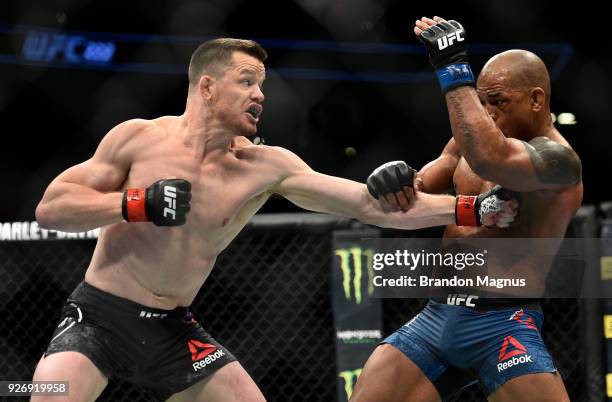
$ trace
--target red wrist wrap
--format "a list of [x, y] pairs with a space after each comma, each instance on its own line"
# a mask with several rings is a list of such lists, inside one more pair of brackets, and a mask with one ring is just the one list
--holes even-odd
[[129, 222], [145, 222], [149, 220], [146, 213], [145, 198], [145, 189], [127, 189], [125, 198], [126, 202], [125, 206], [126, 206], [127, 215], [126, 220]]
[[475, 211], [475, 207], [477, 196], [470, 196], [460, 195], [456, 197], [455, 215], [456, 219], [456, 224], [459, 226], [479, 226], [477, 216], [477, 212]]

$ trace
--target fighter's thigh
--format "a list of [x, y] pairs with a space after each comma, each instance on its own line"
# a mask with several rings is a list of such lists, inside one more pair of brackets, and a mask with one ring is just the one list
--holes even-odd
[[175, 394], [167, 401], [172, 402], [195, 401], [228, 402], [265, 402], [265, 398], [253, 380], [239, 362], [235, 361], [227, 364], [208, 377], [191, 386], [182, 392]]
[[68, 381], [68, 396], [33, 396], [31, 401], [36, 402], [50, 401], [55, 402], [69, 402], [93, 401], [102, 393], [108, 382], [106, 378], [98, 368], [84, 355], [77, 352], [67, 351], [52, 354], [41, 358], [36, 368], [33, 378], [34, 381]]
[[435, 387], [418, 366], [397, 348], [389, 344], [383, 344], [376, 348], [366, 363], [361, 374], [358, 379], [350, 399], [351, 402], [402, 402], [406, 401], [417, 402], [427, 402], [440, 401], [440, 397]]
[[558, 373], [544, 373], [528, 374], [511, 379], [489, 396], [489, 401], [494, 402], [505, 402], [525, 400], [532, 402], [569, 402], [570, 400], [560, 375]]

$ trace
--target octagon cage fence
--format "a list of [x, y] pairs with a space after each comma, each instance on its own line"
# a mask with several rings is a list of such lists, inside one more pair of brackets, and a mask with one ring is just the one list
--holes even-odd
[[[212, 335], [234, 353], [262, 390], [268, 401], [337, 401], [336, 338], [331, 298], [332, 234], [335, 230], [362, 230], [364, 226], [354, 221], [318, 214], [272, 214], [256, 216], [222, 254], [191, 308], [196, 317]], [[95, 239], [52, 239], [0, 241], [0, 380], [30, 380], [37, 362], [44, 351], [57, 324], [61, 308], [68, 295], [83, 278], [95, 245]], [[544, 299], [543, 306], [545, 317], [542, 335], [561, 372], [572, 401], [603, 401], [603, 344], [601, 334], [601, 300], [571, 299]], [[390, 334], [417, 313], [424, 305], [424, 299], [383, 299], [383, 336]], [[152, 400], [143, 390], [124, 381], [112, 379], [99, 401], [147, 401]], [[583, 207], [568, 230], [570, 237], [597, 237], [598, 223], [595, 207]], [[441, 234], [439, 228], [409, 232], [382, 230], [384, 237], [435, 237]], [[485, 401], [485, 396], [477, 386], [472, 386], [450, 399], [454, 401]]]

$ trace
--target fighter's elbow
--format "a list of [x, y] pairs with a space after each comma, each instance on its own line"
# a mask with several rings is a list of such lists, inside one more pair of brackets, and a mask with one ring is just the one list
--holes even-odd
[[484, 161], [480, 160], [476, 160], [470, 163], [469, 163], [471, 170], [477, 175], [482, 178], [486, 178], [490, 171], [490, 165]]
[[494, 174], [496, 170], [496, 165], [498, 169], [499, 167], [496, 161], [493, 160], [493, 158], [485, 156], [476, 156], [468, 160], [468, 164], [473, 172], [480, 177], [486, 180], [491, 180], [491, 178]]
[[50, 215], [49, 210], [46, 204], [42, 200], [38, 205], [35, 210], [35, 216], [38, 223], [39, 227], [47, 229], [52, 225], [52, 221]]
[[58, 224], [58, 217], [54, 214], [53, 209], [47, 202], [41, 201], [36, 208], [35, 213], [36, 220], [39, 226], [44, 229], [56, 229]]

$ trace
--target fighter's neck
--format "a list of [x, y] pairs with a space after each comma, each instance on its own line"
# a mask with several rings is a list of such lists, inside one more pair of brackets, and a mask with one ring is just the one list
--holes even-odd
[[208, 116], [197, 115], [187, 112], [181, 116], [181, 128], [176, 134], [179, 140], [187, 147], [193, 149], [196, 155], [203, 158], [211, 156], [218, 153], [223, 154], [229, 152], [231, 146], [236, 135]]
[[533, 125], [531, 132], [523, 133], [520, 137], [516, 137], [517, 139], [528, 142], [534, 138], [539, 137], [550, 137], [554, 135], [557, 131], [553, 123], [549, 113], [541, 120]]
[[542, 127], [541, 129], [529, 136], [523, 139], [524, 141], [528, 142], [534, 138], [539, 137], [552, 137], [557, 131], [552, 122], [551, 125]]

